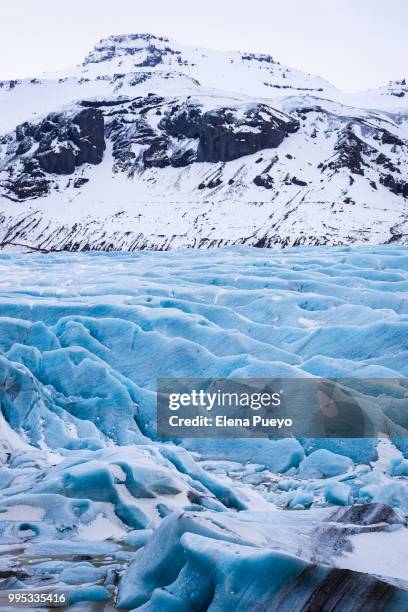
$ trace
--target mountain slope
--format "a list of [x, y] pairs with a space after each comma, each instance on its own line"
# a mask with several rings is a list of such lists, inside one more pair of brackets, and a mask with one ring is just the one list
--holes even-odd
[[335, 244], [405, 242], [407, 234], [408, 174], [408, 89], [404, 80], [361, 94], [344, 94], [323, 79], [284, 66], [268, 55], [218, 52], [184, 46], [168, 39], [145, 34], [109, 37], [98, 44], [81, 65], [64, 74], [49, 75], [44, 78], [0, 83], [0, 243], [3, 248], [26, 246], [44, 249], [67, 249], [130, 250], [141, 248], [207, 247], [238, 243], [261, 246], [300, 244]]

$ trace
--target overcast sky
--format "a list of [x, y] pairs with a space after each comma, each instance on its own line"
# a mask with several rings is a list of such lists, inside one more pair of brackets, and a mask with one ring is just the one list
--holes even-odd
[[0, 5], [0, 79], [17, 78], [40, 75], [43, 71], [63, 68], [79, 63], [99, 39], [110, 34], [137, 32], [148, 32], [165, 35], [185, 43], [217, 49], [267, 52], [283, 63], [323, 76], [342, 89], [355, 91], [377, 86], [397, 78], [408, 76], [408, 0], [201, 0], [62, 0], [1, 0]]

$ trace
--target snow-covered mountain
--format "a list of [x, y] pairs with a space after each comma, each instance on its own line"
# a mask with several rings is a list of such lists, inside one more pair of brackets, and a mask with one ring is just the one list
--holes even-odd
[[147, 34], [112, 36], [101, 41], [80, 65], [69, 71], [29, 80], [0, 82], [0, 246], [7, 249], [24, 246], [46, 249], [116, 249], [206, 247], [238, 243], [261, 246], [300, 244], [334, 244], [407, 242], [408, 228], [408, 88], [404, 79], [361, 94], [345, 94], [326, 81], [283, 65], [269, 55], [238, 52], [220, 52], [185, 46], [168, 39]]

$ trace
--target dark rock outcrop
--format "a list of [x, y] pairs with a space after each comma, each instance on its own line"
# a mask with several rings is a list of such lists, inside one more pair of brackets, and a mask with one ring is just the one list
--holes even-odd
[[38, 124], [25, 123], [16, 127], [16, 146], [15, 154], [21, 156], [26, 154], [33, 148], [33, 153], [30, 157], [38, 161], [39, 167], [47, 174], [72, 174], [76, 167], [86, 163], [99, 164], [102, 160], [105, 147], [104, 130], [104, 121], [102, 113], [98, 109], [87, 108], [77, 111], [73, 114], [67, 113], [51, 113], [42, 121]]
[[273, 187], [273, 181], [272, 177], [268, 174], [260, 174], [262, 175], [258, 175], [253, 179], [253, 183], [257, 186], [262, 187], [268, 189], [272, 189]]
[[40, 169], [37, 161], [33, 159], [25, 159], [17, 171], [10, 171], [9, 178], [6, 182], [6, 185], [11, 197], [19, 200], [32, 199], [44, 196], [49, 192], [49, 182], [46, 178], [44, 172]]
[[64, 113], [50, 115], [33, 131], [33, 137], [39, 144], [38, 149], [35, 155], [41, 167], [46, 173], [65, 174], [72, 174], [76, 167], [86, 163], [99, 164], [102, 160], [105, 147], [104, 130], [104, 121], [102, 113], [96, 109], [88, 108], [80, 111], [72, 117], [68, 116]]
[[289, 133], [297, 131], [299, 125], [297, 121], [276, 112], [265, 104], [259, 104], [244, 111], [240, 109], [226, 108], [219, 109], [205, 113], [202, 118], [197, 155], [197, 160], [208, 162], [230, 161], [256, 152], [265, 149], [278, 147]]
[[405, 198], [408, 198], [408, 182], [396, 179], [392, 174], [387, 174], [379, 178], [380, 182], [392, 192], [396, 195], [401, 195]]
[[142, 156], [144, 168], [149, 168], [154, 167], [159, 168], [163, 168], [170, 165], [170, 160], [168, 156], [168, 152], [169, 144], [168, 138], [164, 135], [159, 135], [153, 138], [152, 137], [149, 147], [144, 151]]
[[3, 167], [3, 186], [11, 198], [21, 200], [41, 197], [49, 193], [53, 175], [72, 175], [79, 166], [86, 164], [99, 164], [102, 160], [105, 147], [104, 120], [102, 112], [94, 108], [76, 108], [71, 111], [50, 114], [39, 123], [26, 122], [17, 126], [14, 136], [9, 138], [7, 143], [6, 162]]
[[246, 109], [238, 108], [221, 108], [202, 113], [201, 108], [197, 105], [185, 103], [177, 107], [173, 107], [160, 122], [159, 127], [172, 136], [179, 139], [185, 138], [199, 139], [196, 160], [200, 162], [220, 162], [230, 161], [256, 152], [263, 149], [276, 148], [289, 133], [297, 131], [299, 127], [298, 122], [264, 104], [258, 104]]
[[184, 103], [178, 106], [175, 104], [159, 123], [159, 128], [165, 131], [170, 135], [176, 138], [187, 138], [196, 139], [200, 137], [202, 126], [202, 115], [201, 108], [195, 104]]
[[[134, 172], [137, 162], [140, 160], [144, 168], [150, 168], [152, 167], [163, 168], [170, 165], [170, 159], [168, 154], [169, 142], [167, 135], [153, 129], [143, 116], [137, 115], [133, 122], [126, 117], [122, 118], [115, 118], [109, 126], [107, 133], [113, 144], [113, 156], [115, 160], [115, 169], [125, 171], [131, 174]], [[143, 148], [139, 155], [136, 154], [134, 145], [141, 145]]]
[[243, 53], [241, 56], [242, 60], [264, 62], [264, 63], [275, 64], [279, 64], [270, 54], [258, 53]]
[[180, 149], [173, 154], [170, 160], [172, 166], [176, 168], [181, 167], [185, 167], [191, 164], [195, 161], [196, 157], [196, 151], [192, 149], [185, 149], [187, 150]]
[[[154, 67], [162, 63], [164, 56], [169, 55], [179, 56], [181, 52], [173, 49], [167, 45], [163, 47], [162, 43], [170, 42], [166, 37], [159, 37], [146, 33], [139, 34], [119, 35], [114, 35], [100, 41], [84, 61], [85, 66], [92, 63], [99, 63], [111, 60], [116, 57], [121, 56], [135, 56], [135, 61], [134, 65], [137, 67]], [[140, 56], [140, 61], [137, 61], [137, 56]], [[135, 45], [136, 40], [140, 43]]]
[[364, 155], [378, 155], [378, 151], [372, 147], [355, 134], [352, 125], [348, 125], [341, 133], [335, 146], [336, 158], [327, 165], [332, 169], [347, 168], [354, 174], [364, 175], [364, 167], [368, 165], [364, 159]]
[[387, 505], [379, 503], [369, 503], [365, 504], [355, 505], [344, 508], [336, 509], [330, 520], [340, 523], [365, 526], [372, 525], [386, 524], [393, 525], [401, 524], [405, 523], [394, 509]]

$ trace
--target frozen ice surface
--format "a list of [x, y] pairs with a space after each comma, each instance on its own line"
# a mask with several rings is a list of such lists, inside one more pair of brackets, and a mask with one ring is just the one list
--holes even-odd
[[326, 485], [325, 490], [325, 497], [327, 501], [338, 505], [342, 505], [347, 506], [350, 502], [350, 495], [351, 491], [350, 487], [346, 484], [341, 482], [331, 482]]
[[345, 472], [350, 469], [353, 463], [351, 459], [347, 457], [333, 453], [325, 449], [318, 449], [306, 457], [301, 463], [299, 467], [299, 476], [302, 478], [322, 478], [336, 476]]
[[[249, 609], [257, 601], [270, 610], [298, 610], [310, 598], [348, 611], [356, 601], [369, 610], [374, 597], [384, 610], [407, 610], [408, 573], [406, 514], [408, 510], [407, 467], [408, 448], [405, 439], [387, 440], [186, 440], [183, 446], [155, 441], [156, 378], [161, 377], [215, 377], [334, 376], [376, 379], [376, 391], [381, 393], [381, 379], [408, 377], [408, 253], [403, 246], [345, 248], [297, 248], [278, 251], [238, 247], [207, 251], [66, 254], [0, 254], [0, 569], [0, 588], [64, 585], [79, 602], [106, 601], [114, 607], [118, 583], [118, 605], [147, 610], [190, 610], [196, 606], [217, 611]], [[386, 417], [404, 428], [408, 421], [396, 411]], [[370, 553], [381, 539], [383, 556], [377, 563]], [[397, 382], [393, 391], [397, 402], [407, 390]], [[334, 602], [335, 591], [348, 593], [344, 602]]]
[[407, 459], [403, 459], [397, 458], [398, 459], [393, 459], [390, 464], [390, 472], [392, 476], [403, 476], [408, 477], [408, 461]]

